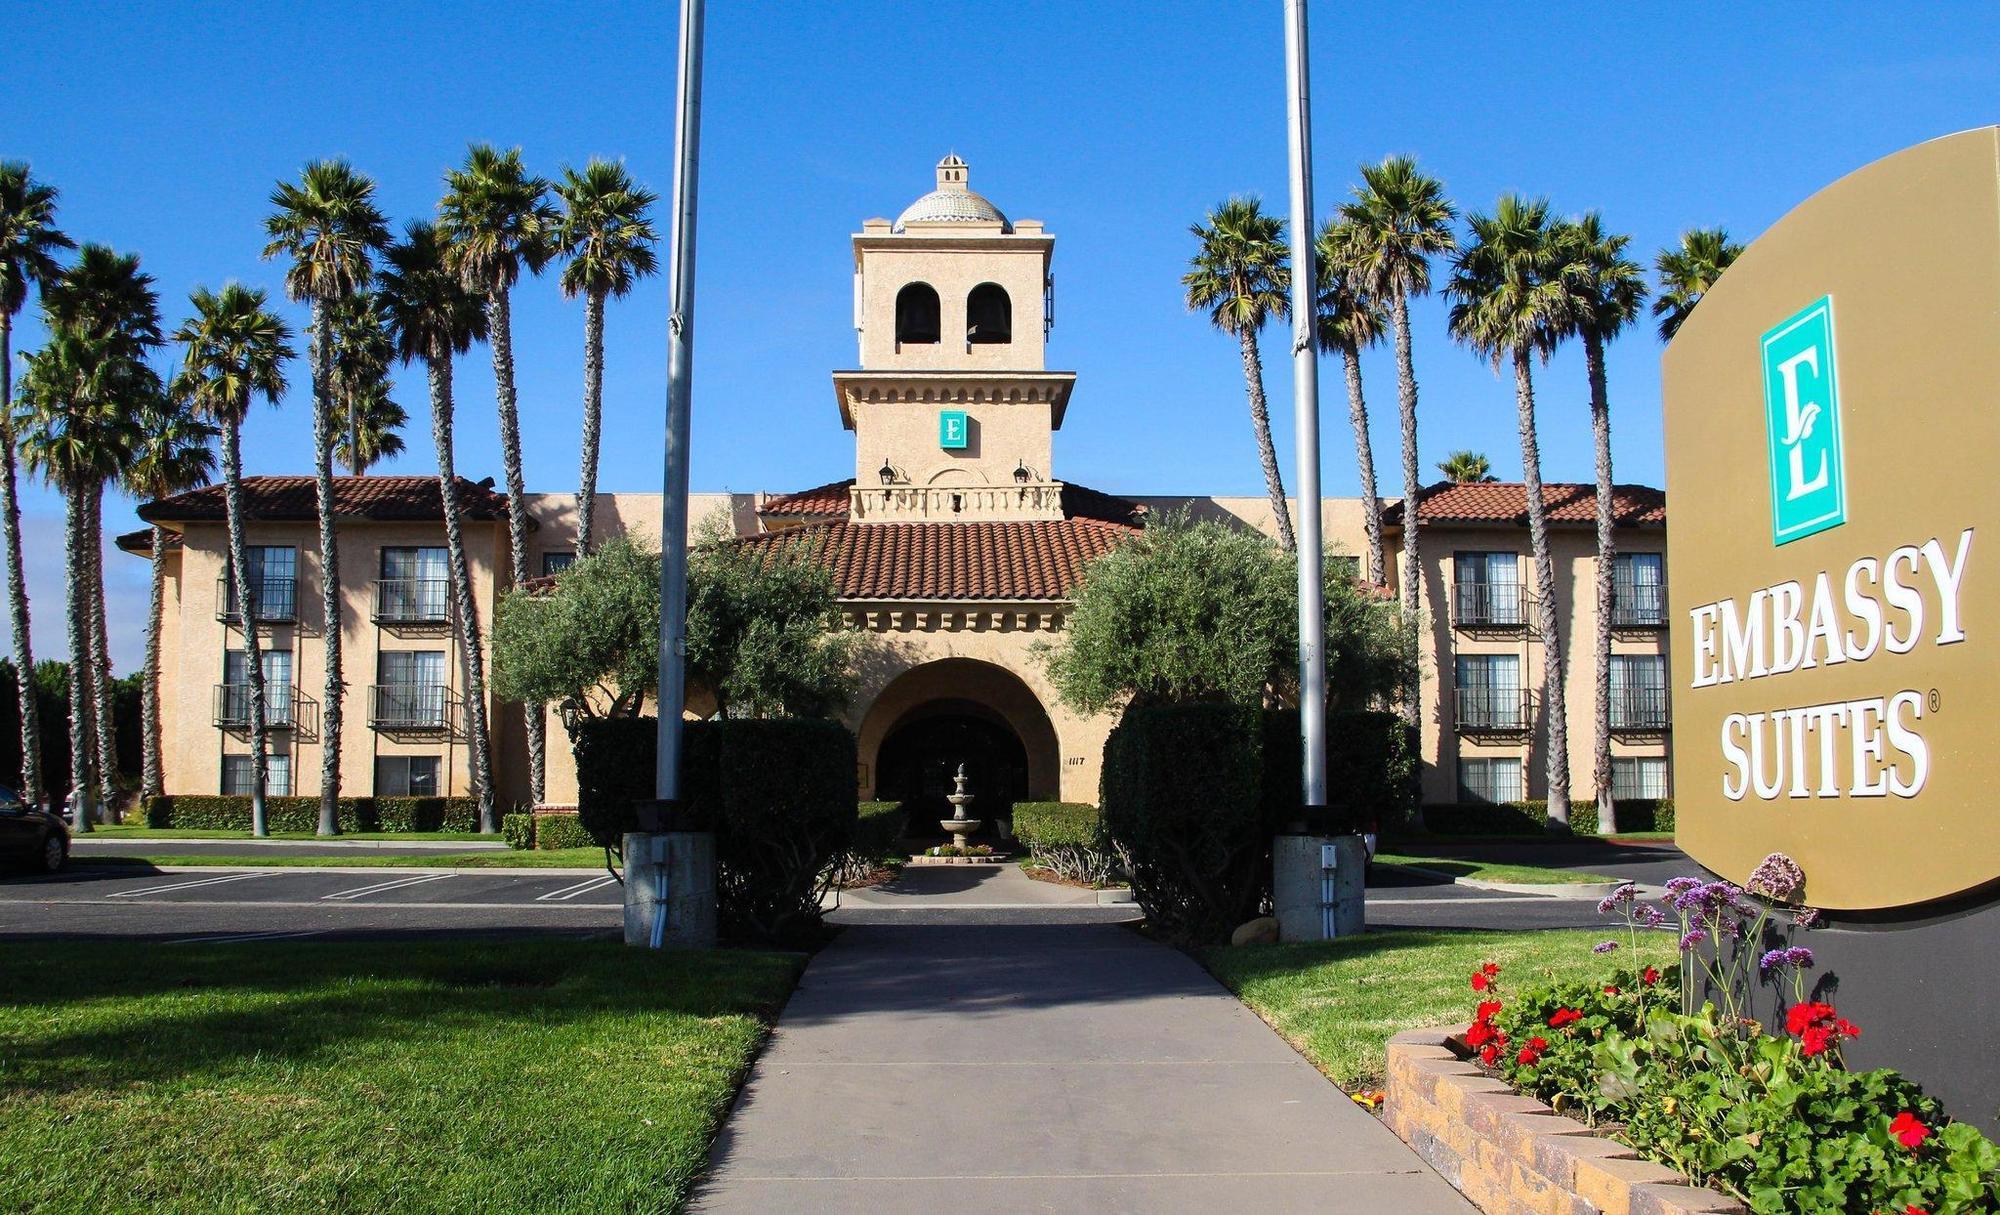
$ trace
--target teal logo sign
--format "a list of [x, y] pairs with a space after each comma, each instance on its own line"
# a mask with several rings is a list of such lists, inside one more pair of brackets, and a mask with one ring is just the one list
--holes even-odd
[[1761, 344], [1774, 545], [1781, 545], [1839, 526], [1847, 520], [1832, 301], [1827, 295], [1764, 334]]
[[951, 450], [967, 449], [969, 443], [969, 427], [967, 413], [963, 410], [946, 410], [939, 413], [939, 444], [942, 449]]

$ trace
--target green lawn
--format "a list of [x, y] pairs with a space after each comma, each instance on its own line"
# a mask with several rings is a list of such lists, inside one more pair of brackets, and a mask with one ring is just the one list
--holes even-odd
[[654, 954], [604, 942], [490, 941], [172, 946], [94, 939], [8, 945], [0, 960], [0, 1210], [16, 1211], [171, 1212], [326, 1211], [663, 1212], [680, 1208], [737, 1085], [802, 964], [796, 955], [735, 951]]
[[[124, 840], [135, 839], [188, 839], [211, 840], [250, 839], [247, 831], [157, 828], [126, 824], [94, 826], [89, 835], [93, 837]], [[503, 842], [499, 834], [488, 835], [475, 832], [349, 832], [330, 838], [335, 841], [352, 840]], [[321, 840], [314, 832], [273, 832], [266, 838], [282, 840]]]
[[[1624, 947], [1608, 958], [1592, 955], [1591, 946], [1602, 939], [1624, 938], [1607, 923], [1607, 931], [1470, 932], [1441, 930], [1374, 933], [1325, 943], [1200, 949], [1195, 954], [1213, 974], [1343, 1088], [1352, 1090], [1381, 1084], [1387, 1038], [1407, 1028], [1470, 1021], [1477, 996], [1469, 989], [1469, 974], [1488, 960], [1501, 965], [1503, 990], [1517, 990], [1551, 974], [1564, 978], [1594, 976], [1634, 962]], [[1665, 966], [1677, 957], [1675, 939], [1666, 933], [1642, 939], [1641, 962]]]
[[604, 867], [605, 853], [601, 847], [549, 850], [515, 850], [460, 853], [439, 851], [413, 855], [380, 855], [364, 850], [336, 856], [293, 856], [290, 850], [272, 850], [246, 854], [226, 855], [174, 854], [168, 849], [142, 855], [78, 856], [73, 863], [79, 866], [204, 866], [242, 868], [290, 867], [489, 868], [526, 868], [545, 867], [591, 869]]
[[1450, 875], [1478, 880], [1523, 884], [1601, 883], [1617, 881], [1614, 877], [1582, 871], [1422, 855], [1385, 853], [1377, 853], [1376, 860], [1381, 863], [1410, 866]]

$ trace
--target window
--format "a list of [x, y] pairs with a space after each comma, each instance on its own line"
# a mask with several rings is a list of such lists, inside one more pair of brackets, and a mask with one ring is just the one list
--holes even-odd
[[896, 299], [896, 344], [936, 344], [941, 338], [941, 307], [937, 292], [927, 284], [919, 282], [909, 284], [902, 288]]
[[1463, 759], [1459, 761], [1459, 795], [1461, 801], [1493, 803], [1516, 802], [1524, 799], [1522, 761], [1517, 757]]
[[[265, 694], [265, 716], [267, 726], [278, 727], [291, 725], [293, 701], [292, 690], [293, 656], [290, 650], [266, 649], [260, 651]], [[249, 680], [247, 650], [232, 649], [226, 651], [218, 717], [226, 724], [248, 725], [251, 691]]]
[[1461, 729], [1522, 729], [1527, 725], [1526, 705], [1521, 686], [1519, 656], [1511, 654], [1460, 654], [1456, 662], [1457, 721]]
[[376, 759], [374, 792], [378, 796], [405, 796], [428, 797], [437, 795], [440, 760], [435, 756], [383, 756]]
[[1521, 625], [1524, 621], [1522, 587], [1519, 578], [1519, 558], [1514, 552], [1461, 552], [1454, 555], [1453, 609], [1455, 622], [1461, 625]]
[[[249, 796], [254, 792], [253, 756], [247, 754], [235, 755], [225, 754], [222, 759], [221, 789], [222, 795]], [[267, 756], [267, 778], [265, 792], [267, 796], [290, 796], [292, 792], [291, 756], [287, 754], [272, 754]]]
[[1005, 290], [997, 284], [988, 282], [977, 285], [970, 293], [967, 300], [967, 323], [966, 340], [968, 344], [1006, 344], [1011, 342], [1011, 302]]
[[445, 684], [445, 652], [440, 651], [391, 651], [378, 654], [377, 685], [373, 692], [371, 719], [376, 726], [433, 729], [447, 725], [448, 690]]
[[1614, 604], [1613, 625], [1620, 627], [1660, 626], [1665, 624], [1665, 592], [1662, 555], [1657, 553], [1621, 553], [1614, 556], [1613, 571]]
[[449, 570], [447, 549], [441, 547], [389, 547], [381, 550], [380, 580], [377, 590], [376, 616], [378, 620], [403, 623], [438, 622], [446, 619], [449, 600]]
[[[257, 621], [290, 621], [296, 619], [297, 598], [296, 567], [298, 550], [289, 546], [248, 546], [245, 553]], [[227, 571], [223, 577], [226, 618], [234, 619], [240, 616], [233, 579]]]
[[1668, 797], [1667, 760], [1662, 757], [1614, 757], [1612, 762], [1613, 770], [1613, 796], [1615, 800], [1660, 799]]
[[541, 569], [542, 575], [547, 576], [558, 574], [572, 567], [577, 559], [575, 552], [561, 551], [549, 551], [542, 554]]
[[1614, 729], [1651, 730], [1666, 728], [1668, 712], [1665, 656], [1656, 654], [1644, 655], [1612, 655], [1610, 671], [1611, 723]]

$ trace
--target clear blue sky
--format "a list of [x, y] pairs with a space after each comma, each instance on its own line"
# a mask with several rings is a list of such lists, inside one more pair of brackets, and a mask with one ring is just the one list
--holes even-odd
[[[1286, 206], [1282, 31], [1279, 3], [772, 4], [711, 0], [703, 138], [693, 484], [699, 490], [789, 490], [849, 474], [853, 449], [838, 423], [827, 372], [854, 364], [848, 237], [867, 216], [892, 216], [930, 186], [933, 162], [954, 148], [972, 164], [972, 184], [1012, 216], [1042, 218], [1058, 238], [1051, 365], [1080, 373], [1054, 471], [1110, 492], [1261, 492], [1234, 344], [1181, 306], [1188, 223], [1233, 191]], [[594, 155], [618, 157], [661, 194], [670, 186], [675, 5], [655, 4], [45, 5], [12, 10], [0, 149], [63, 191], [62, 224], [72, 235], [141, 254], [177, 324], [190, 287], [236, 279], [280, 291], [280, 269], [258, 259], [268, 190], [313, 157], [343, 155], [377, 178], [396, 221], [432, 214], [444, 170], [475, 140], [518, 146], [544, 176]], [[1546, 194], [1565, 212], [1597, 207], [1645, 260], [1687, 226], [1721, 224], [1748, 240], [1823, 183], [1912, 142], [2000, 119], [2000, 14], [1989, 4], [1675, 5], [1654, 13], [1590, 3], [1317, 5], [1312, 35], [1320, 212], [1342, 197], [1360, 161], [1414, 153], [1464, 207], [1485, 208], [1504, 189]], [[516, 292], [516, 348], [531, 489], [575, 487], [582, 313], [545, 278]], [[657, 277], [609, 313], [605, 488], [644, 491], [658, 486], [667, 286]], [[1512, 388], [1447, 338], [1437, 300], [1415, 310], [1424, 472], [1453, 447], [1486, 451], [1502, 477], [1519, 475]], [[1619, 479], [1661, 480], [1657, 342], [1649, 325], [1614, 346], [1609, 370]], [[1587, 480], [1591, 468], [1581, 359], [1567, 351], [1539, 375], [1544, 475]], [[39, 488], [26, 499], [39, 653], [61, 653], [60, 505]], [[302, 364], [282, 409], [259, 411], [246, 432], [249, 472], [305, 471], [311, 450]], [[474, 478], [500, 472], [487, 351], [460, 361], [458, 467]], [[144, 562], [110, 553], [117, 665], [130, 667], [142, 643]], [[1364, 360], [1385, 491], [1396, 492], [1393, 363], [1380, 351]], [[1336, 362], [1323, 366], [1328, 493], [1357, 486]], [[434, 470], [421, 376], [404, 375], [398, 396], [414, 417], [409, 452], [388, 472]], [[1290, 401], [1282, 339], [1266, 335], [1271, 400]], [[127, 502], [107, 505], [112, 530], [135, 525]], [[1289, 411], [1273, 420], [1289, 471]], [[17, 334], [17, 350], [39, 341], [32, 319]]]

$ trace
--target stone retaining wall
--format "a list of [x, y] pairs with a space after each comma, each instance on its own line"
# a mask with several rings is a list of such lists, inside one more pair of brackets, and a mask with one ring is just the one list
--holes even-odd
[[1675, 1171], [1640, 1158], [1631, 1147], [1594, 1135], [1588, 1127], [1513, 1089], [1462, 1059], [1444, 1043], [1455, 1028], [1434, 1028], [1400, 1033], [1388, 1043], [1385, 1123], [1486, 1215], [1739, 1215], [1746, 1209], [1733, 1199], [1709, 1188], [1691, 1186]]

